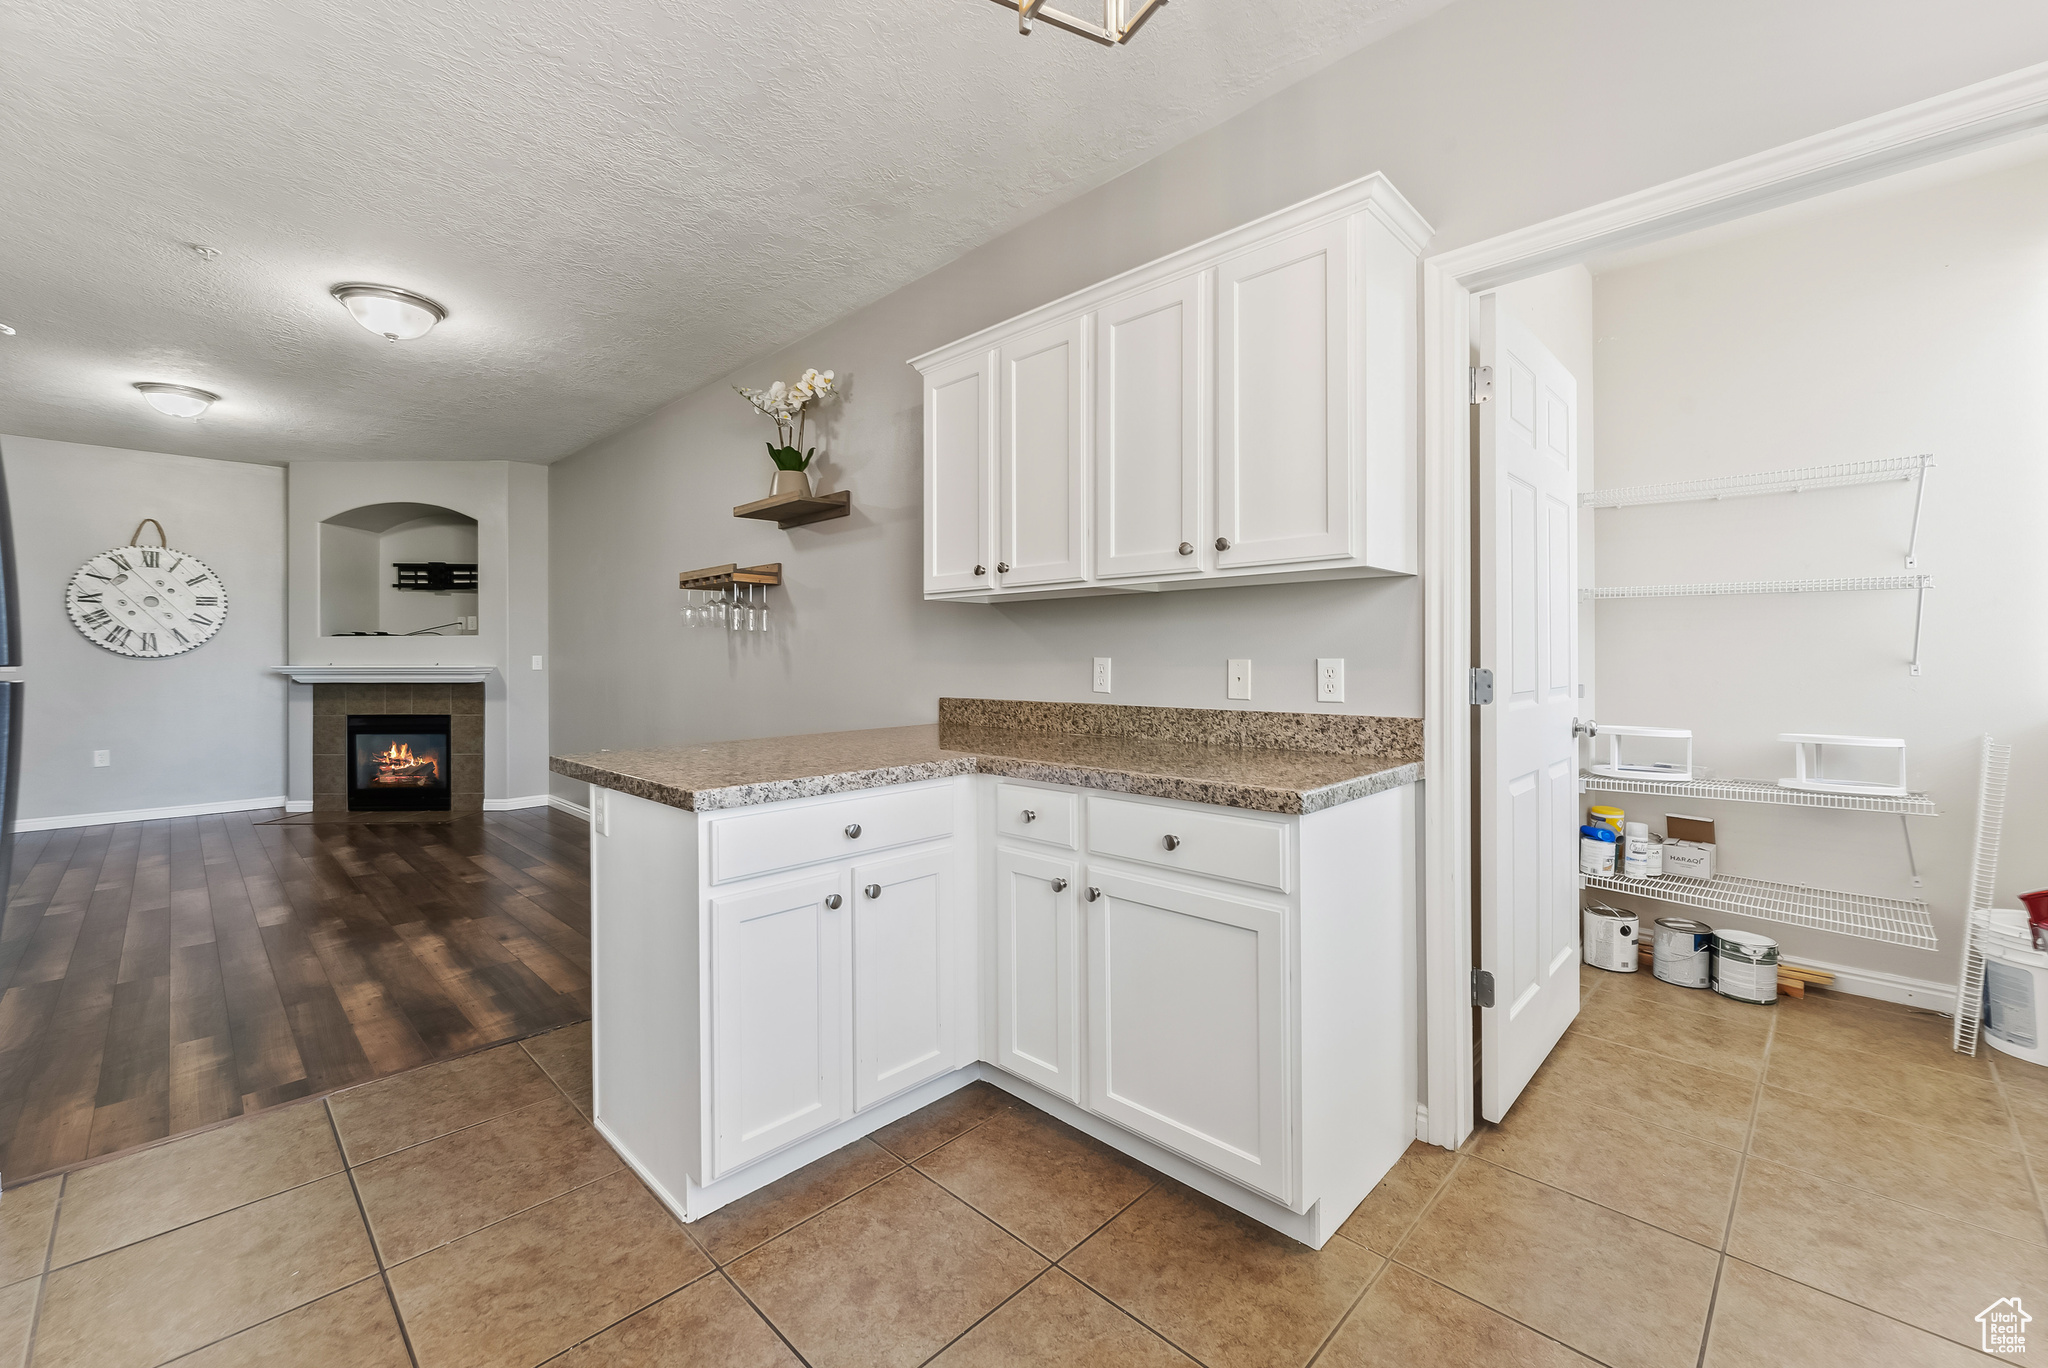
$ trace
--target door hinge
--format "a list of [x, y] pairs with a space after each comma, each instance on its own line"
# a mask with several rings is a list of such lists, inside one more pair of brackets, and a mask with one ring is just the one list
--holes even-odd
[[1471, 972], [1471, 1005], [1483, 1008], [1492, 1008], [1495, 1003], [1495, 993], [1494, 976], [1489, 972], [1475, 967]]
[[1492, 670], [1482, 667], [1473, 667], [1470, 672], [1469, 681], [1469, 703], [1473, 705], [1482, 705], [1491, 704], [1494, 700], [1494, 679]]
[[1494, 397], [1494, 372], [1492, 366], [1478, 366], [1470, 368], [1468, 373], [1470, 402], [1476, 404], [1488, 402]]

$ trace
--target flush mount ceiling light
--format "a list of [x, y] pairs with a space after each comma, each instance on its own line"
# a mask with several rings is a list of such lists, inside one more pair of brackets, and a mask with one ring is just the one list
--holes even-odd
[[188, 419], [196, 419], [221, 397], [216, 394], [196, 388], [172, 384], [143, 382], [133, 385], [153, 408], [169, 416]]
[[1078, 7], [1100, 16], [1100, 22], [1044, 4], [1042, 0], [1002, 0], [1019, 10], [1019, 33], [1028, 35], [1032, 32], [1034, 19], [1040, 18], [1107, 44], [1124, 43], [1154, 8], [1165, 0], [1100, 0], [1099, 12], [1090, 0], [1072, 0]]
[[364, 328], [392, 342], [419, 338], [447, 316], [446, 310], [434, 301], [409, 291], [388, 286], [359, 283], [346, 283], [333, 287], [331, 293]]

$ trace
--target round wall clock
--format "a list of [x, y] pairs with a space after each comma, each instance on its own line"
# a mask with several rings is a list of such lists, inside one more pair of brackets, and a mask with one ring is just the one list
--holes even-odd
[[157, 658], [179, 654], [201, 645], [218, 631], [226, 617], [227, 597], [219, 575], [195, 557], [171, 548], [132, 546], [113, 548], [90, 559], [73, 577], [66, 590], [66, 607], [77, 629], [97, 646], [128, 658]]

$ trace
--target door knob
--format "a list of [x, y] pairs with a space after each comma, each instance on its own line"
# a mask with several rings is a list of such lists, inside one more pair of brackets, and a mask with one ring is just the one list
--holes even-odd
[[1226, 537], [1219, 536], [1215, 542], [1215, 548], [1219, 551], [1227, 551], [1231, 546], [1230, 540]]
[[1179, 544], [1178, 553], [1183, 556], [1193, 555], [1194, 551], [1192, 543], [1184, 541]]
[[1177, 850], [1181, 843], [1179, 836], [1168, 834], [1163, 839], [1164, 848], [1170, 851]]
[[1026, 809], [1021, 811], [1020, 815], [1023, 822], [1028, 823], [1034, 821], [1036, 815], [1034, 810]]
[[983, 576], [987, 573], [985, 565], [977, 564], [974, 568], [973, 572], [974, 576], [979, 577]]
[[1585, 737], [1590, 738], [1598, 735], [1597, 722], [1592, 719], [1588, 719], [1582, 722], [1574, 717], [1572, 727], [1572, 733], [1575, 738]]
[[1087, 900], [1094, 901], [1099, 899], [1101, 895], [1101, 891], [1099, 887], [1091, 886], [1086, 889]]
[[836, 910], [840, 908], [843, 902], [841, 895], [835, 893], [828, 896], [824, 901], [826, 908], [830, 910]]
[[1064, 892], [1068, 886], [1068, 881], [1062, 877], [1056, 877], [1051, 882], [1051, 889], [1056, 893]]
[[1009, 573], [1011, 566], [1006, 562], [999, 562], [997, 568], [998, 573]]
[[847, 825], [844, 831], [846, 837], [850, 839], [856, 839], [860, 837], [862, 830], [861, 824], [856, 823]]
[[864, 890], [865, 896], [871, 899], [878, 899], [882, 890], [880, 885], [872, 883], [865, 886]]

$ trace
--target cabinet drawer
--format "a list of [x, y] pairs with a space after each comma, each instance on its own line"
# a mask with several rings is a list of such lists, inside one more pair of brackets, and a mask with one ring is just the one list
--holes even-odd
[[1042, 842], [1071, 850], [1077, 845], [1077, 794], [1002, 783], [997, 786], [995, 830], [998, 834]]
[[1151, 865], [1281, 891], [1288, 890], [1288, 828], [1284, 824], [1214, 812], [1160, 806], [1091, 795], [1087, 799], [1089, 848], [1092, 852]]
[[712, 825], [709, 842], [712, 883], [723, 883], [833, 859], [861, 856], [871, 851], [945, 837], [953, 830], [954, 791], [951, 784], [932, 788], [874, 792], [838, 801], [718, 819]]

